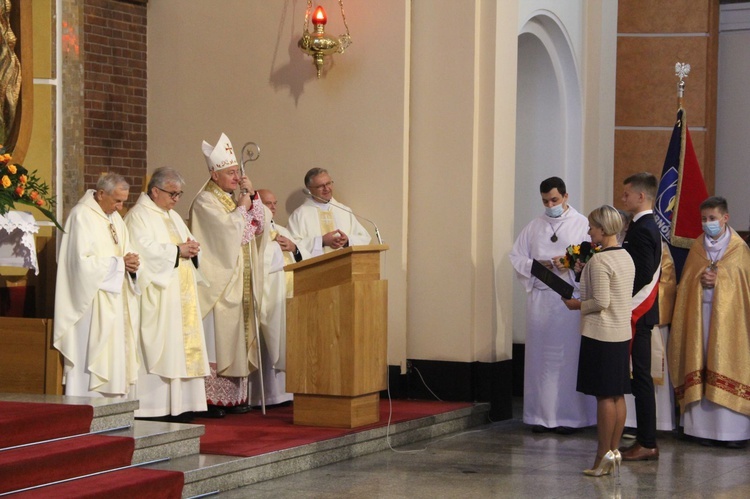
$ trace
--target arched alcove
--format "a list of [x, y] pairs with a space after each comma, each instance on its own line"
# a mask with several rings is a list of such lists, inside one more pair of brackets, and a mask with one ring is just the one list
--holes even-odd
[[[518, 44], [515, 190], [514, 213], [514, 232], [516, 236], [528, 222], [539, 214], [542, 209], [538, 192], [539, 183], [547, 177], [556, 176], [563, 178], [574, 198], [580, 196], [582, 183], [582, 109], [581, 86], [577, 65], [570, 42], [559, 19], [545, 12], [534, 15], [520, 30]], [[513, 337], [515, 343], [523, 343], [525, 339], [525, 308], [526, 292], [517, 280], [514, 284], [514, 300]]]

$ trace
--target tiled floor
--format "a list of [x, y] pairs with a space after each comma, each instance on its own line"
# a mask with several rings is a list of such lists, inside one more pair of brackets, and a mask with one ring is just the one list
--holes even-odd
[[621, 485], [617, 488], [612, 477], [595, 478], [584, 476], [581, 471], [592, 464], [596, 443], [595, 427], [567, 436], [552, 434], [534, 434], [517, 419], [488, 424], [467, 432], [354, 459], [223, 493], [220, 498], [275, 498], [292, 497], [349, 498], [463, 498], [468, 497], [557, 498], [611, 497], [636, 498], [668, 497], [691, 498], [750, 498], [750, 451], [708, 447], [678, 439], [670, 433], [659, 434], [660, 460], [651, 462], [623, 463]]

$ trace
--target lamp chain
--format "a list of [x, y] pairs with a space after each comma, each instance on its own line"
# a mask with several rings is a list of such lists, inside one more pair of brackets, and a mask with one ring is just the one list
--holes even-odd
[[[342, 17], [343, 22], [346, 30], [346, 34], [339, 36], [340, 45], [337, 51], [338, 53], [342, 53], [350, 46], [352, 42], [344, 10], [343, 0], [339, 0], [340, 9]], [[309, 2], [312, 0], [308, 0]]]
[[312, 7], [312, 0], [307, 0], [307, 6], [305, 16], [304, 26], [303, 33], [309, 33], [309, 18]]

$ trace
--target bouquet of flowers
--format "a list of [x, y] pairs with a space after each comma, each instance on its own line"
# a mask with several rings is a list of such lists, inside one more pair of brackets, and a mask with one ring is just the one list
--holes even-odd
[[63, 230], [52, 212], [55, 207], [55, 198], [50, 195], [48, 185], [37, 177], [37, 171], [29, 173], [27, 169], [20, 165], [12, 162], [12, 156], [6, 150], [4, 146], [0, 145], [0, 216], [15, 208], [15, 202], [36, 207], [39, 211], [56, 225], [58, 229]]
[[[564, 255], [560, 260], [564, 267], [575, 270], [575, 266], [576, 262], [587, 263], [592, 256], [601, 250], [601, 246], [597, 245], [592, 245], [589, 241], [585, 241], [579, 244], [568, 246]], [[575, 279], [577, 283], [580, 279], [580, 272], [575, 272]]]

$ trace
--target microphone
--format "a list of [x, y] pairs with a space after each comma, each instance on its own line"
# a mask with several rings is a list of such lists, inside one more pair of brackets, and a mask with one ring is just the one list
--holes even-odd
[[349, 209], [337, 204], [319, 197], [313, 194], [308, 188], [304, 188], [303, 191], [305, 194], [320, 202], [325, 203], [347, 212], [372, 224], [374, 228], [376, 237], [378, 241], [378, 243], [382, 245], [383, 243], [379, 230], [375, 222], [369, 219], [362, 216], [358, 215]]

